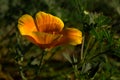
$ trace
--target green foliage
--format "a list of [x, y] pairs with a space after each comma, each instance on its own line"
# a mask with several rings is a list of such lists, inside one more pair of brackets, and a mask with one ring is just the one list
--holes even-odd
[[[99, 0], [92, 0], [94, 1], [88, 0], [31, 0], [27, 1], [23, 0], [0, 0], [0, 26], [0, 80], [4, 80], [2, 79], [9, 80], [119, 80], [120, 78], [120, 73], [119, 69], [120, 65], [120, 24], [119, 26], [120, 20], [120, 4], [119, 0], [110, 0], [112, 1], [106, 0], [103, 1]], [[37, 46], [34, 45], [22, 37], [21, 36], [17, 28], [17, 22], [20, 16], [24, 14], [29, 14], [34, 16], [38, 11], [43, 11], [48, 12], [61, 18], [64, 22], [65, 23], [65, 27], [74, 27], [80, 29], [83, 33], [83, 41], [82, 45], [73, 46], [69, 45], [65, 46], [59, 46], [55, 48], [49, 52], [46, 52], [42, 50]]]

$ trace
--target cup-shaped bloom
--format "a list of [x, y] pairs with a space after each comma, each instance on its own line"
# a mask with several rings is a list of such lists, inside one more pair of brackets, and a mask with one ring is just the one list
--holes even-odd
[[82, 42], [82, 32], [77, 29], [73, 28], [69, 28], [63, 29], [64, 28], [64, 24], [62, 20], [59, 18], [50, 14], [43, 12], [38, 12], [35, 16], [35, 18], [34, 18], [31, 16], [27, 14], [24, 15], [19, 18], [18, 23], [18, 28], [22, 36], [25, 36], [28, 40], [37, 45], [41, 48], [44, 49], [49, 48], [47, 49], [52, 48], [59, 45], [69, 44], [74, 45], [81, 44]]

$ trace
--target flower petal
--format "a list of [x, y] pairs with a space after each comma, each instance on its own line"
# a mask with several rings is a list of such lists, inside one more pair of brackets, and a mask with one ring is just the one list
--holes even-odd
[[39, 41], [37, 37], [33, 34], [29, 35], [25, 35], [23, 36], [31, 42], [37, 45], [39, 44]]
[[36, 15], [36, 23], [38, 28], [40, 32], [49, 32], [47, 33], [52, 32], [59, 32], [63, 29], [64, 25], [63, 21], [61, 19], [50, 14], [48, 14], [44, 12], [38, 12]]
[[60, 33], [64, 35], [63, 36], [59, 41], [57, 44], [57, 45], [64, 44], [68, 44], [75, 45], [83, 43], [82, 42], [82, 32], [77, 29], [73, 28], [68, 28], [64, 30]]
[[37, 43], [35, 39], [36, 39], [34, 34], [32, 33], [37, 31], [37, 28], [36, 27], [33, 19], [32, 16], [31, 16], [27, 14], [23, 15], [23, 16], [19, 18], [18, 23], [18, 28], [21, 34], [22, 35], [26, 37], [27, 38], [29, 38], [27, 39], [34, 43]]
[[36, 41], [37, 41], [39, 46], [42, 48], [49, 48], [54, 47], [54, 43], [60, 39], [62, 35], [58, 34], [52, 34], [41, 32], [35, 32], [34, 34], [36, 37]]
[[27, 14], [23, 15], [23, 16], [19, 18], [18, 22], [18, 26], [19, 30], [22, 35], [28, 35], [32, 33], [33, 31], [37, 31], [37, 28], [36, 27], [33, 19], [32, 16], [31, 16]]

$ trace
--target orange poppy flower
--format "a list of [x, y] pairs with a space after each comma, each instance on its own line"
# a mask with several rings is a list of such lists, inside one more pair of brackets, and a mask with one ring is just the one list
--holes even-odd
[[43, 12], [38, 12], [35, 17], [35, 19], [33, 19], [33, 17], [27, 14], [26, 14], [19, 18], [18, 23], [18, 27], [21, 34], [22, 35], [24, 36], [33, 43], [39, 46], [40, 46], [40, 48], [44, 49], [49, 48], [47, 49], [52, 48], [59, 45], [69, 44], [74, 45], [81, 44], [82, 42], [82, 32], [77, 29], [73, 28], [71, 28], [63, 29], [64, 25], [63, 21], [59, 18], [50, 14]]

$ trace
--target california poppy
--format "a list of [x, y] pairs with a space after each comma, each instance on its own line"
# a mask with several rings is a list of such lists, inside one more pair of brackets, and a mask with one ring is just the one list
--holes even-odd
[[35, 15], [35, 19], [33, 19], [33, 17], [27, 14], [26, 14], [19, 18], [18, 23], [18, 28], [21, 34], [21, 35], [25, 36], [28, 40], [37, 45], [41, 47], [40, 48], [44, 49], [48, 48], [46, 49], [52, 48], [59, 45], [69, 44], [74, 45], [81, 44], [82, 42], [82, 32], [77, 29], [73, 28], [69, 28], [63, 29], [64, 28], [64, 24], [62, 20], [59, 18], [50, 14], [43, 12], [39, 11], [41, 12], [39, 12]]

